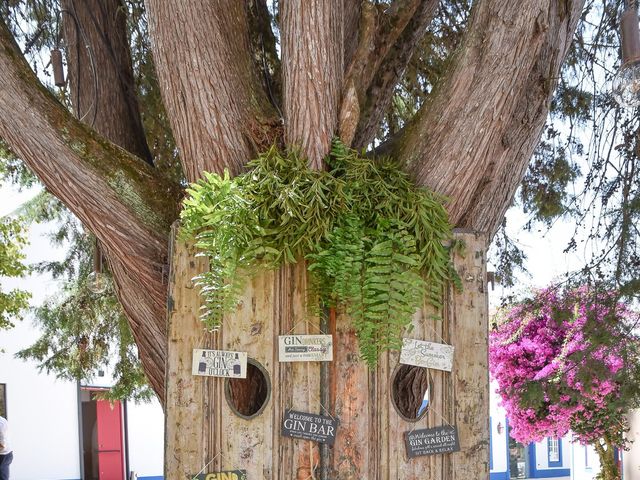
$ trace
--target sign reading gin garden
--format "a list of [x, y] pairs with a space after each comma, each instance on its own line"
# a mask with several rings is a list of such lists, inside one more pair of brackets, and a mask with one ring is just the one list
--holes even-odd
[[416, 430], [405, 433], [405, 442], [408, 458], [414, 458], [420, 456], [449, 453], [460, 451], [458, 432], [456, 427], [447, 425], [431, 428]]

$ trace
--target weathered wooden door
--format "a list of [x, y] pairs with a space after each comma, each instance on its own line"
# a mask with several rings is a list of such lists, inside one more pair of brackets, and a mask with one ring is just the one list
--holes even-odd
[[[169, 298], [165, 478], [183, 478], [187, 475], [225, 470], [245, 469], [249, 479], [302, 479], [359, 480], [414, 479], [451, 480], [488, 479], [489, 417], [489, 387], [487, 361], [488, 312], [486, 290], [486, 237], [472, 233], [456, 233], [457, 237], [466, 243], [465, 253], [455, 258], [455, 266], [463, 281], [464, 290], [458, 293], [451, 289], [445, 294], [445, 307], [440, 319], [435, 319], [428, 307], [416, 313], [411, 337], [454, 345], [455, 353], [452, 373], [429, 370], [431, 381], [431, 399], [428, 414], [417, 422], [403, 418], [394, 405], [392, 381], [398, 362], [398, 352], [382, 355], [377, 370], [371, 371], [359, 358], [357, 340], [347, 315], [333, 315], [326, 328], [334, 335], [334, 360], [322, 377], [320, 363], [278, 363], [278, 336], [289, 332], [318, 334], [320, 320], [309, 316], [305, 307], [307, 296], [305, 267], [301, 264], [262, 274], [250, 281], [235, 314], [226, 318], [220, 332], [205, 333], [198, 319], [200, 299], [191, 279], [206, 267], [206, 263], [184, 244], [177, 241], [173, 247]], [[192, 352], [194, 348], [205, 348], [244, 351], [265, 371], [271, 386], [266, 406], [250, 419], [234, 413], [225, 394], [226, 379], [191, 376]], [[340, 422], [335, 446], [321, 449], [315, 443], [280, 437], [280, 427], [284, 410], [289, 409], [336, 416]], [[460, 436], [461, 452], [408, 459], [404, 444], [404, 432], [446, 424], [456, 425]]]

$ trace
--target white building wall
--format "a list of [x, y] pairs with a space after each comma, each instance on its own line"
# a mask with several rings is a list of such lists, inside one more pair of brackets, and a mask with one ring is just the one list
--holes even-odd
[[164, 417], [162, 409], [158, 401], [154, 399], [151, 403], [136, 404], [132, 402], [127, 403], [128, 426], [129, 458], [131, 472], [135, 472], [140, 480], [144, 479], [153, 480], [159, 479], [163, 475], [164, 429]]
[[[10, 426], [11, 444], [14, 451], [14, 460], [11, 466], [11, 480], [80, 480], [80, 457], [77, 382], [58, 380], [55, 376], [39, 373], [35, 362], [16, 359], [15, 353], [33, 344], [41, 334], [28, 316], [11, 330], [0, 330], [0, 382], [7, 385], [7, 415]], [[128, 422], [129, 460], [130, 470], [138, 472], [138, 479], [159, 480], [163, 471], [164, 420], [162, 409], [155, 399], [152, 403], [138, 405], [128, 402]], [[32, 305], [39, 305], [48, 296], [57, 293], [59, 286], [46, 275], [33, 275], [22, 279], [2, 279], [2, 289], [18, 288], [32, 292]], [[62, 257], [62, 251], [50, 249], [49, 241], [43, 236], [48, 230], [47, 226], [34, 226], [29, 233], [31, 244], [26, 250], [28, 262], [33, 263]], [[0, 214], [6, 214], [1, 205], [12, 204], [14, 209], [18, 202], [12, 197], [13, 193], [0, 188]], [[110, 372], [106, 371], [104, 376], [95, 378], [83, 383], [98, 387], [108, 387], [112, 382]]]
[[630, 426], [630, 430], [627, 435], [633, 441], [630, 446], [630, 450], [623, 453], [624, 480], [640, 480], [640, 410], [634, 410], [629, 416]]
[[0, 331], [0, 347], [6, 351], [0, 354], [0, 383], [6, 383], [7, 401], [7, 414], [10, 427], [10, 440], [14, 455], [14, 460], [11, 466], [11, 480], [45, 480], [80, 479], [77, 396], [77, 388], [74, 382], [58, 380], [55, 377], [38, 372], [35, 362], [26, 362], [14, 358], [14, 353], [27, 346], [37, 338], [37, 332], [29, 325], [30, 321], [26, 320], [9, 331]]
[[495, 392], [497, 385], [493, 380], [490, 385], [490, 393], [491, 437], [492, 458], [491, 459], [491, 472], [497, 473], [506, 472], [509, 470], [507, 454], [507, 444], [506, 415], [504, 409], [499, 406], [499, 397]]
[[572, 480], [593, 480], [599, 471], [599, 460], [597, 454], [592, 446], [584, 446], [577, 443], [573, 445]]

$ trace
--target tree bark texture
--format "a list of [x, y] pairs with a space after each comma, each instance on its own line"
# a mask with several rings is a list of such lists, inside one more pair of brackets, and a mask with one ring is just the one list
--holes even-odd
[[180, 154], [184, 172], [189, 181], [193, 182], [200, 178], [203, 171], [222, 173], [226, 167], [233, 174], [239, 173], [247, 162], [259, 152], [274, 144], [278, 123], [257, 74], [251, 53], [248, 29], [247, 2], [232, 0], [217, 0], [204, 2], [199, 0], [182, 0], [178, 2], [167, 2], [163, 0], [146, 0], [152, 45], [162, 96]]
[[[161, 0], [146, 0], [152, 46], [163, 98], [188, 181], [198, 180], [204, 170], [237, 174], [255, 153], [274, 143], [283, 133], [288, 144], [299, 147], [317, 169], [338, 129], [338, 115], [352, 136], [370, 129], [362, 127], [388, 99], [376, 92], [389, 90], [384, 72], [395, 75], [428, 21], [432, 4], [424, 0], [396, 0], [385, 14], [387, 23], [378, 23], [380, 13], [365, 2], [359, 5], [358, 47], [344, 43], [352, 40], [355, 32], [343, 30], [354, 23], [354, 0], [287, 0], [280, 3], [284, 118], [282, 126], [259, 78], [250, 46], [248, 3], [231, 0], [165, 2]], [[416, 117], [386, 150], [403, 162], [417, 181], [451, 198], [448, 207], [453, 224], [492, 234], [511, 201], [546, 118], [549, 99], [583, 4], [582, 0], [526, 0], [522, 2], [476, 1], [469, 28], [447, 74]], [[161, 273], [167, 254], [169, 224], [175, 219], [177, 194], [144, 162], [100, 137], [92, 129], [77, 122], [37, 82], [3, 24], [0, 34], [0, 112], [0, 134], [50, 189], [99, 237], [109, 257], [120, 297], [130, 319], [146, 371], [156, 391], [163, 392], [166, 287]], [[111, 54], [98, 44], [106, 36], [113, 45], [119, 45], [121, 37], [96, 30], [84, 33], [96, 43], [94, 55], [106, 64]], [[337, 317], [336, 334], [355, 363], [356, 349], [349, 323]], [[110, 90], [123, 118], [129, 110], [127, 94]], [[344, 383], [363, 385], [358, 365], [345, 364], [357, 373]], [[79, 112], [96, 113], [89, 103], [79, 98]], [[104, 133], [118, 143], [127, 141], [105, 127]], [[121, 25], [117, 18], [95, 16], [97, 20]], [[134, 137], [138, 137], [137, 119], [129, 118]], [[101, 98], [97, 112], [109, 113]], [[284, 292], [291, 277], [281, 277]], [[313, 468], [314, 453], [306, 468]], [[130, 144], [128, 150], [145, 150]], [[356, 143], [366, 143], [366, 133]], [[360, 75], [351, 74], [357, 64]], [[351, 66], [345, 71], [345, 56]]]
[[175, 201], [177, 194], [173, 186], [162, 180], [150, 166], [138, 158], [112, 144], [78, 121], [41, 86], [20, 53], [4, 23], [0, 23], [0, 77], [3, 87], [0, 91], [0, 134], [53, 194], [59, 198], [97, 236], [113, 263], [117, 289], [124, 308], [132, 323], [142, 362], [150, 382], [162, 400], [166, 333], [163, 318], [166, 289], [163, 279], [163, 267], [166, 261], [167, 233], [176, 214]]
[[[126, 9], [120, 0], [87, 1], [63, 0], [62, 7], [71, 97], [76, 117], [113, 143], [152, 164], [152, 160], [145, 136], [136, 95], [126, 25]], [[164, 325], [157, 321], [165, 314], [164, 287], [163, 278], [150, 285], [140, 285], [136, 276], [121, 258], [106, 245], [101, 248], [108, 261], [114, 280], [117, 295], [128, 317], [138, 350], [148, 376], [153, 376], [152, 386], [160, 398], [164, 398], [163, 382], [165, 349], [149, 352], [146, 346], [150, 344], [164, 345]], [[162, 274], [161, 269], [168, 261], [164, 253], [155, 269]], [[152, 335], [145, 326], [152, 318], [155, 328]]]
[[470, 26], [456, 59], [434, 95], [422, 108], [417, 118], [399, 139], [395, 155], [404, 162], [416, 180], [449, 198], [448, 208], [451, 222], [457, 226], [487, 232], [491, 237], [498, 228], [520, 182], [543, 128], [562, 62], [569, 47], [584, 4], [583, 0], [528, 0], [517, 2], [505, 2], [501, 0], [485, 0], [477, 3], [473, 12]]
[[[487, 359], [488, 311], [486, 284], [486, 236], [460, 232], [458, 236], [467, 246], [464, 255], [454, 258], [454, 265], [464, 282], [464, 292], [448, 290], [442, 320], [435, 320], [431, 308], [426, 306], [415, 315], [411, 337], [440, 343], [447, 342], [455, 347], [453, 372], [430, 371], [427, 375], [431, 383], [431, 404], [427, 415], [416, 421], [407, 420], [400, 415], [392, 400], [399, 397], [393, 387], [396, 382], [405, 392], [416, 387], [410, 375], [405, 385], [397, 375], [398, 352], [383, 353], [378, 368], [372, 371], [359, 359], [357, 343], [353, 342], [352, 322], [345, 314], [337, 317], [338, 332], [335, 336], [334, 359], [329, 365], [332, 372], [330, 404], [321, 407], [319, 401], [320, 384], [315, 363], [278, 363], [278, 335], [291, 333], [313, 333], [315, 319], [308, 317], [305, 267], [301, 264], [259, 274], [249, 282], [234, 314], [226, 318], [219, 333], [207, 334], [202, 331], [197, 315], [200, 299], [191, 279], [208, 266], [186, 244], [175, 242], [170, 283], [168, 333], [169, 337], [166, 418], [166, 478], [183, 478], [201, 471], [208, 464], [206, 471], [246, 468], [249, 478], [299, 480], [319, 478], [323, 469], [331, 480], [363, 479], [380, 480], [396, 479], [461, 480], [488, 478], [489, 390]], [[270, 378], [271, 390], [265, 409], [253, 419], [242, 418], [234, 412], [225, 396], [226, 379], [192, 376], [193, 348], [209, 348], [245, 351], [262, 365]], [[280, 426], [285, 409], [336, 416], [340, 421], [335, 445], [329, 455], [320, 457], [310, 442], [289, 439], [280, 435]], [[407, 459], [403, 435], [410, 430], [444, 425], [457, 425], [462, 452]], [[418, 383], [424, 384], [424, 369], [409, 369]], [[420, 392], [415, 392], [416, 399], [422, 400]]]
[[342, 4], [343, 0], [285, 0], [281, 3], [282, 27], [282, 55], [286, 60], [283, 64], [285, 139], [288, 145], [300, 148], [308, 158], [312, 167], [318, 169], [322, 168], [322, 159], [328, 153], [331, 141], [336, 132], [340, 94], [342, 84], [344, 51], [343, 34], [344, 13]]
[[72, 103], [77, 117], [90, 126], [107, 139], [152, 164], [151, 154], [146, 140], [139, 109], [132, 68], [126, 24], [126, 9], [121, 0], [65, 0], [61, 2], [66, 45], [69, 83]]

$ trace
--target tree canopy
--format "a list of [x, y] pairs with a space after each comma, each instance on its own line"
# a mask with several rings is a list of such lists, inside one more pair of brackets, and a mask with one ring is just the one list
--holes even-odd
[[[618, 17], [623, 1], [577, 1], [422, 0], [318, 2], [302, 15], [293, 2], [257, 0], [207, 3], [118, 0], [82, 3], [72, 0], [12, 0], [2, 3], [0, 74], [5, 94], [0, 100], [0, 135], [11, 154], [2, 155], [4, 179], [26, 185], [34, 182], [33, 171], [47, 188], [38, 201], [43, 207], [33, 219], [59, 221], [58, 240], [70, 241], [71, 253], [64, 262], [41, 266], [66, 277], [68, 284], [61, 298], [38, 310], [46, 335], [26, 353], [62, 375], [87, 376], [107, 359], [103, 354], [86, 355], [85, 345], [98, 346], [110, 336], [130, 339], [121, 319], [127, 316], [150, 382], [158, 393], [162, 391], [168, 225], [177, 218], [185, 184], [200, 179], [203, 171], [240, 173], [249, 160], [271, 147], [299, 147], [314, 168], [321, 168], [333, 136], [371, 155], [390, 155], [413, 180], [448, 198], [447, 208], [453, 225], [497, 235], [499, 274], [507, 283], [524, 256], [502, 230], [503, 217], [518, 188], [517, 202], [535, 222], [551, 225], [559, 218], [570, 219], [598, 245], [598, 253], [580, 274], [582, 279], [607, 281], [624, 295], [634, 296], [640, 287], [638, 244], [638, 112], [622, 110], [614, 101], [607, 86], [619, 63]], [[91, 234], [96, 236], [109, 263], [114, 288], [105, 296], [90, 295], [82, 287], [91, 266]], [[63, 49], [68, 81], [61, 89], [53, 85], [49, 51]], [[124, 310], [105, 316], [100, 312], [117, 304], [111, 295], [116, 294]], [[132, 365], [126, 372], [137, 385], [138, 371]], [[580, 235], [566, 249], [580, 248]], [[69, 354], [51, 362], [62, 347]], [[83, 324], [80, 313], [96, 312]], [[17, 114], [26, 110], [34, 114], [27, 118]]]

